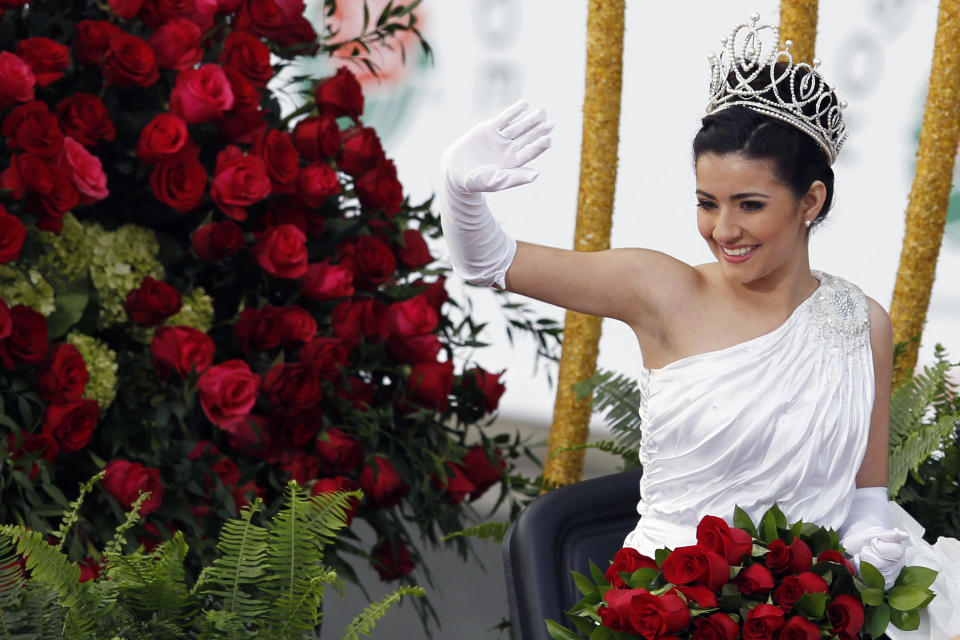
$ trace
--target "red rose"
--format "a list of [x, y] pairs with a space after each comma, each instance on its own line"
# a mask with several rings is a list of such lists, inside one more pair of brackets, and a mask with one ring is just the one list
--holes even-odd
[[[259, 106], [262, 97], [260, 91], [239, 71], [232, 67], [225, 67], [223, 70], [230, 84], [230, 87], [233, 94], [233, 106], [232, 110], [224, 114], [255, 111]], [[264, 134], [265, 130], [262, 132], [254, 132], [251, 138]]]
[[473, 484], [465, 474], [461, 465], [450, 462], [445, 462], [446, 472], [447, 476], [441, 477], [436, 474], [431, 474], [431, 483], [433, 487], [441, 491], [444, 498], [447, 502], [454, 504], [458, 504], [476, 489]]
[[[45, 433], [20, 435], [23, 439], [18, 443], [18, 435], [11, 432], [8, 436], [8, 449], [13, 460], [18, 460], [24, 456], [32, 453], [41, 452], [41, 458], [49, 462], [54, 462], [60, 450], [59, 443], [49, 434]], [[38, 469], [35, 460], [29, 475], [32, 481]]]
[[150, 174], [150, 188], [157, 200], [169, 206], [180, 213], [188, 213], [199, 205], [204, 196], [207, 180], [207, 174], [202, 164], [194, 158], [184, 155], [180, 155], [169, 159], [160, 161], [156, 165]]
[[419, 294], [409, 299], [391, 304], [388, 308], [393, 325], [393, 337], [410, 337], [430, 333], [436, 328], [438, 321], [437, 314], [427, 301], [425, 296]]
[[399, 181], [394, 163], [390, 160], [386, 160], [363, 174], [355, 181], [355, 189], [359, 200], [364, 206], [383, 210], [389, 217], [400, 211], [403, 199], [402, 186]]
[[600, 606], [597, 611], [601, 619], [601, 624], [616, 631], [627, 633], [635, 633], [639, 631], [633, 625], [631, 616], [633, 599], [637, 596], [650, 593], [645, 589], [610, 589], [604, 596], [605, 605]]
[[44, 401], [51, 402], [74, 400], [80, 400], [89, 379], [88, 371], [84, 360], [78, 349], [74, 345], [67, 343], [57, 343], [50, 352], [50, 356], [43, 370], [38, 377], [36, 385], [38, 394]]
[[108, 4], [110, 8], [117, 16], [128, 20], [136, 17], [140, 10], [144, 0], [108, 0]]
[[159, 77], [155, 56], [153, 50], [145, 40], [117, 29], [111, 36], [107, 49], [103, 52], [102, 72], [105, 84], [120, 87], [148, 87], [156, 83]]
[[857, 637], [864, 623], [865, 615], [862, 603], [854, 596], [850, 594], [841, 594], [832, 598], [827, 607], [826, 612], [831, 624], [833, 633], [845, 633], [852, 637]]
[[63, 149], [64, 137], [56, 119], [43, 101], [35, 100], [18, 106], [4, 119], [0, 131], [8, 139], [8, 147], [14, 150], [22, 150], [50, 161], [59, 156]]
[[263, 381], [263, 391], [274, 412], [281, 415], [292, 415], [317, 405], [322, 397], [322, 389], [320, 381], [312, 372], [308, 366], [298, 363], [283, 363], [273, 366], [265, 375]]
[[306, 234], [315, 237], [322, 237], [325, 226], [325, 219], [317, 212], [308, 210], [298, 204], [295, 200], [274, 198], [270, 200], [270, 205], [265, 215], [258, 217], [255, 222], [255, 230], [260, 231], [283, 224], [292, 224]]
[[779, 607], [769, 604], [761, 604], [749, 611], [743, 624], [742, 636], [744, 640], [772, 640], [784, 625], [784, 613]]
[[694, 627], [692, 636], [692, 640], [738, 640], [740, 633], [740, 628], [738, 623], [733, 621], [729, 614], [717, 612], [705, 617], [697, 617], [694, 622]]
[[173, 157], [188, 145], [190, 140], [186, 122], [179, 117], [169, 113], [159, 113], [141, 130], [137, 147], [137, 155], [141, 161], [150, 164]]
[[[316, 481], [312, 489], [312, 495], [318, 495], [322, 493], [349, 492], [354, 491], [359, 489], [359, 485], [352, 479], [342, 476], [338, 476], [331, 478], [322, 478]], [[346, 519], [345, 524], [349, 527], [352, 523], [355, 515], [359, 508], [360, 500], [354, 497], [349, 499], [345, 512]]]
[[293, 193], [296, 189], [296, 182], [299, 160], [299, 156], [291, 140], [290, 134], [284, 131], [272, 130], [265, 136], [259, 136], [256, 140], [254, 146], [254, 153], [263, 159], [271, 182], [273, 193]]
[[[296, 347], [311, 340], [317, 333], [317, 322], [310, 313], [298, 305], [271, 308], [276, 315], [275, 321], [271, 322], [272, 330], [278, 334], [279, 345], [286, 347]], [[269, 305], [265, 310], [270, 308]]]
[[99, 578], [101, 569], [100, 564], [93, 559], [88, 557], [85, 561], [77, 563], [81, 571], [79, 581], [81, 583]]
[[299, 278], [307, 272], [308, 258], [305, 234], [293, 225], [286, 224], [270, 228], [258, 238], [253, 248], [253, 254], [259, 264], [266, 272], [275, 277], [292, 279]]
[[30, 66], [35, 78], [37, 86], [44, 87], [64, 77], [64, 71], [70, 66], [70, 55], [67, 47], [49, 38], [43, 37], [34, 37], [22, 40], [17, 44], [16, 54], [26, 63]]
[[351, 472], [361, 464], [363, 451], [360, 441], [354, 436], [336, 428], [328, 428], [317, 440], [316, 447], [321, 467], [326, 474], [345, 474]]
[[409, 269], [416, 269], [425, 266], [435, 260], [430, 253], [422, 234], [418, 231], [413, 229], [406, 229], [403, 234], [401, 246], [397, 247], [395, 252], [399, 262]]
[[95, 145], [101, 140], [111, 141], [115, 140], [115, 129], [108, 110], [98, 96], [85, 93], [76, 93], [60, 101], [56, 109], [59, 126], [65, 135], [88, 147]]
[[693, 601], [701, 608], [713, 608], [718, 606], [718, 602], [715, 594], [708, 588], [702, 585], [682, 585], [673, 587], [670, 591], [683, 594], [687, 601]]
[[300, 361], [310, 366], [313, 370], [315, 375], [325, 379], [330, 379], [338, 376], [340, 367], [346, 367], [348, 363], [349, 348], [339, 339], [328, 337], [316, 337], [301, 348], [299, 354]]
[[156, 61], [159, 68], [183, 71], [190, 69], [196, 64], [202, 61], [203, 56], [202, 39], [203, 35], [199, 27], [192, 21], [184, 17], [176, 17], [159, 26], [149, 37], [149, 44], [153, 47], [156, 57]]
[[96, 400], [81, 399], [68, 401], [64, 403], [52, 403], [47, 406], [43, 424], [42, 431], [55, 439], [59, 445], [60, 450], [67, 452], [81, 451], [89, 442], [99, 419], [100, 410]]
[[696, 533], [698, 545], [705, 547], [724, 557], [729, 564], [738, 564], [743, 557], [751, 553], [753, 543], [750, 534], [741, 529], [729, 526], [723, 519], [713, 516], [704, 516], [698, 525]]
[[441, 342], [436, 334], [426, 334], [404, 338], [392, 338], [386, 343], [387, 351], [391, 359], [398, 363], [413, 364], [435, 362], [442, 347]]
[[706, 584], [711, 590], [719, 591], [723, 584], [729, 581], [729, 566], [722, 556], [710, 550], [698, 545], [675, 548], [664, 561], [661, 568], [667, 581], [677, 585], [693, 583]]
[[262, 157], [244, 155], [237, 147], [230, 145], [218, 154], [213, 183], [211, 189], [211, 196], [219, 208], [228, 216], [236, 220], [245, 220], [247, 216], [246, 207], [261, 201], [271, 193], [271, 186], [266, 167]]
[[79, 193], [73, 184], [69, 172], [59, 167], [49, 167], [49, 174], [52, 179], [52, 186], [49, 192], [39, 194], [38, 200], [44, 217], [37, 225], [38, 228], [59, 234], [62, 228], [62, 220], [65, 213], [78, 205], [80, 197]]
[[72, 42], [72, 49], [74, 57], [78, 64], [89, 66], [99, 66], [102, 57], [108, 48], [112, 36], [121, 30], [108, 21], [81, 20], [75, 24], [75, 36]]
[[0, 51], [0, 109], [4, 109], [19, 102], [26, 102], [34, 98], [34, 88], [36, 80], [29, 66], [18, 56], [7, 51]]
[[219, 426], [231, 419], [240, 418], [249, 414], [255, 404], [260, 383], [259, 378], [244, 361], [233, 359], [209, 368], [200, 376], [197, 386], [199, 398], [204, 412], [212, 423]]
[[224, 114], [223, 118], [216, 121], [217, 131], [226, 141], [236, 144], [251, 144], [256, 136], [266, 131], [268, 127], [264, 111], [258, 109], [245, 111], [230, 111]]
[[655, 560], [644, 555], [635, 549], [628, 547], [624, 547], [617, 551], [613, 557], [610, 566], [604, 574], [607, 581], [615, 588], [623, 588], [627, 587], [619, 573], [632, 573], [642, 568], [650, 568], [660, 571]]
[[354, 292], [352, 270], [342, 265], [331, 265], [327, 259], [322, 262], [309, 264], [306, 273], [300, 282], [299, 289], [301, 294], [309, 298], [317, 300], [325, 300], [352, 296]]
[[808, 619], [802, 616], [794, 616], [788, 620], [781, 630], [779, 636], [780, 640], [819, 640], [821, 635], [819, 627]]
[[505, 386], [499, 381], [504, 372], [495, 374], [486, 371], [478, 367], [464, 372], [463, 378], [464, 382], [482, 392], [484, 411], [488, 413], [492, 413], [497, 410], [499, 401], [505, 390]]
[[270, 418], [268, 424], [270, 433], [268, 439], [272, 445], [288, 449], [299, 449], [307, 447], [314, 443], [318, 433], [324, 426], [324, 418], [323, 413], [319, 406], [315, 405], [301, 411], [284, 415], [273, 413]]
[[292, 138], [294, 146], [307, 162], [315, 162], [322, 161], [337, 155], [340, 145], [340, 132], [335, 118], [330, 115], [321, 115], [319, 116], [311, 116], [299, 121], [294, 129]]
[[305, 484], [315, 479], [319, 473], [319, 468], [317, 460], [303, 451], [288, 451], [282, 453], [277, 464], [280, 469], [290, 474], [290, 479], [294, 480], [300, 484]]
[[151, 343], [152, 360], [159, 379], [164, 380], [173, 372], [185, 378], [195, 371], [201, 373], [212, 365], [215, 351], [215, 345], [209, 335], [197, 329], [187, 326], [173, 326], [171, 327], [159, 327], [154, 334]]
[[340, 67], [334, 75], [323, 80], [316, 88], [315, 99], [318, 108], [322, 114], [328, 114], [335, 117], [346, 116], [357, 118], [362, 114], [364, 106], [364, 100], [361, 87], [353, 73], [345, 67]]
[[69, 169], [70, 180], [79, 193], [79, 204], [89, 204], [106, 198], [109, 194], [107, 187], [107, 178], [103, 170], [102, 164], [99, 158], [92, 154], [80, 143], [68, 137], [64, 141], [62, 160], [62, 166]]
[[214, 64], [204, 64], [200, 68], [181, 71], [176, 78], [174, 87], [170, 95], [170, 111], [184, 119], [189, 124], [205, 123], [217, 119], [234, 106], [234, 95], [229, 81], [222, 68]]
[[375, 509], [392, 507], [399, 503], [401, 499], [409, 493], [409, 488], [400, 477], [391, 461], [383, 456], [376, 456], [371, 464], [365, 465], [360, 473], [358, 481], [365, 495], [368, 505]]
[[26, 228], [18, 217], [9, 214], [4, 207], [0, 204], [0, 264], [7, 263], [18, 259], [27, 234]]
[[773, 593], [774, 601], [785, 610], [791, 609], [799, 598], [806, 593], [828, 593], [828, 583], [820, 576], [809, 571], [785, 577]]
[[675, 594], [669, 593], [660, 596], [656, 596], [649, 593], [640, 593], [633, 596], [630, 600], [630, 618], [631, 626], [641, 635], [650, 640], [655, 640], [677, 632], [686, 627], [690, 620], [689, 610], [685, 602]]
[[265, 88], [268, 82], [273, 76], [273, 69], [271, 65], [269, 47], [251, 33], [240, 31], [234, 31], [229, 34], [224, 44], [222, 52], [218, 60], [225, 67], [233, 67], [252, 83], [261, 88]]
[[500, 481], [506, 470], [506, 464], [503, 459], [500, 451], [495, 449], [495, 463], [491, 461], [482, 445], [476, 445], [469, 450], [462, 462], [465, 473], [475, 486], [475, 490], [470, 497], [470, 501], [475, 501], [493, 485]]
[[406, 546], [402, 540], [396, 539], [393, 544], [385, 540], [374, 546], [371, 552], [371, 558], [374, 568], [380, 577], [382, 581], [390, 581], [398, 579], [411, 573], [415, 566], [412, 558]]
[[124, 306], [132, 321], [143, 326], [155, 326], [180, 311], [182, 304], [181, 294], [173, 287], [165, 282], [156, 280], [149, 276], [145, 276], [138, 288], [130, 292], [125, 301]]
[[817, 562], [832, 562], [844, 566], [851, 575], [858, 575], [857, 571], [853, 564], [843, 556], [843, 554], [834, 550], [826, 550], [817, 555]]
[[446, 411], [453, 381], [453, 363], [448, 361], [441, 363], [422, 363], [414, 365], [411, 372], [407, 390], [408, 397], [415, 403], [441, 411]]
[[357, 177], [369, 170], [374, 168], [386, 159], [381, 143], [374, 129], [367, 127], [354, 127], [341, 133], [342, 145], [338, 157], [338, 165], [340, 169], [353, 177]]
[[196, 230], [192, 238], [192, 248], [199, 258], [210, 261], [219, 261], [233, 256], [244, 244], [243, 230], [231, 220], [220, 222], [213, 222], [202, 226]]
[[390, 279], [396, 272], [396, 260], [388, 245], [374, 236], [361, 236], [354, 241], [339, 248], [342, 258], [341, 263], [352, 268], [355, 273], [355, 284], [361, 288], [374, 288]]
[[0, 359], [8, 369], [12, 369], [17, 361], [32, 365], [41, 364], [47, 357], [49, 350], [49, 342], [46, 319], [42, 314], [27, 306], [19, 304], [10, 309], [10, 318], [12, 325], [12, 331], [0, 344]]
[[768, 552], [765, 557], [766, 565], [775, 572], [786, 572], [797, 573], [809, 570], [812, 566], [812, 552], [802, 539], [795, 537], [794, 541], [789, 546], [779, 538], [772, 541], [768, 546]]
[[774, 587], [774, 579], [772, 574], [768, 568], [759, 564], [752, 564], [748, 566], [735, 577], [734, 582], [742, 593], [749, 594], [757, 594], [765, 596]]
[[390, 316], [386, 306], [383, 302], [374, 298], [354, 298], [341, 301], [334, 310], [331, 319], [334, 334], [343, 341], [352, 345], [358, 343], [362, 337], [369, 343], [383, 342], [390, 336], [392, 326]]
[[117, 459], [108, 463], [104, 469], [103, 486], [125, 509], [130, 507], [137, 499], [141, 491], [150, 493], [150, 497], [141, 504], [140, 514], [145, 516], [155, 511], [161, 506], [164, 492], [160, 471], [155, 468], [144, 467], [141, 463]]
[[412, 283], [413, 286], [424, 287], [421, 292], [426, 296], [427, 300], [434, 309], [440, 314], [443, 304], [448, 301], [449, 297], [445, 288], [445, 277], [440, 276], [437, 280], [431, 283], [427, 283], [421, 278]]
[[304, 206], [316, 208], [322, 207], [328, 197], [341, 193], [342, 189], [337, 173], [325, 162], [317, 161], [305, 167], [301, 167], [297, 175], [296, 187], [297, 199]]

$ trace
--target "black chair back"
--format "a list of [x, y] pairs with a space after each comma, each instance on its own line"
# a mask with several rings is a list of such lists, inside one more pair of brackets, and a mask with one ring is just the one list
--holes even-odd
[[564, 612], [582, 598], [569, 572], [577, 571], [589, 577], [589, 559], [605, 572], [614, 553], [621, 548], [624, 538], [636, 525], [641, 469], [634, 469], [559, 488], [537, 498], [524, 510], [505, 535], [503, 550], [508, 599], [514, 640], [550, 640], [544, 620], [551, 619], [565, 626], [571, 626]]

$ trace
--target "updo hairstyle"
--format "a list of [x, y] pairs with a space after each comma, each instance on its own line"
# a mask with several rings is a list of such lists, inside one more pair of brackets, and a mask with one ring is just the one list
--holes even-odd
[[[825, 201], [813, 224], [819, 224], [833, 205], [834, 185], [834, 174], [826, 154], [812, 137], [788, 123], [760, 113], [742, 105], [735, 105], [704, 117], [700, 128], [693, 141], [694, 164], [703, 153], [723, 154], [740, 152], [748, 158], [772, 161], [775, 175], [798, 199], [807, 193], [814, 181], [821, 180], [827, 189]], [[776, 90], [789, 93], [789, 75], [777, 85]], [[799, 83], [808, 71], [802, 67], [796, 70], [795, 82]], [[786, 66], [782, 61], [775, 66], [777, 76], [781, 75]], [[769, 79], [769, 75], [763, 72], [757, 80]]]

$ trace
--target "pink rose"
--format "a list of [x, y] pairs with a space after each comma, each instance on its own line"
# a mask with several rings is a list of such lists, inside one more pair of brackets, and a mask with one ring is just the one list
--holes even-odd
[[286, 224], [270, 228], [259, 237], [253, 249], [253, 253], [257, 261], [263, 269], [273, 276], [279, 278], [299, 278], [307, 272], [307, 260], [306, 235], [294, 225]]
[[260, 378], [252, 372], [246, 362], [239, 360], [229, 360], [221, 364], [211, 367], [202, 374], [198, 381], [198, 395], [204, 412], [213, 424], [219, 426], [231, 420], [247, 416], [255, 404], [260, 384]]
[[234, 97], [229, 80], [222, 69], [214, 64], [204, 64], [198, 69], [188, 69], [179, 73], [170, 96], [170, 111], [192, 125], [216, 120], [233, 107]]
[[89, 204], [107, 197], [109, 193], [107, 186], [107, 178], [103, 170], [102, 164], [99, 158], [91, 153], [82, 145], [72, 138], [68, 137], [64, 139], [63, 164], [70, 169], [70, 180], [80, 194], [80, 204]]

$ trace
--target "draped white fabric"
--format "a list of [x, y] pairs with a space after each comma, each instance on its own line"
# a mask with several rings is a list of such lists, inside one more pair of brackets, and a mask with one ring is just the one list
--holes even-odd
[[[861, 289], [839, 278], [814, 271], [821, 285], [774, 331], [732, 347], [683, 358], [657, 370], [643, 369], [640, 378], [642, 433], [640, 460], [644, 469], [640, 487], [639, 522], [623, 543], [651, 557], [657, 548], [695, 544], [695, 524], [705, 515], [721, 516], [731, 523], [735, 505], [741, 507], [756, 521], [776, 501], [790, 522], [801, 520], [839, 529], [849, 511], [857, 473], [866, 449], [875, 388], [867, 300]], [[937, 553], [913, 529], [911, 542], [913, 558]], [[945, 638], [960, 632], [960, 628], [951, 627], [942, 633], [911, 634], [909, 638]], [[950, 578], [960, 581], [955, 570]]]

